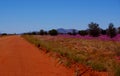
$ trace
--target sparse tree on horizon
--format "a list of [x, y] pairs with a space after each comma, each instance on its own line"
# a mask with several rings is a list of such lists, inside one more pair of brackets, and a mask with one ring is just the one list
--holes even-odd
[[40, 35], [44, 35], [45, 33], [43, 29], [41, 29], [39, 33]]
[[100, 29], [99, 24], [91, 22], [92, 23], [88, 24], [89, 29], [88, 30], [89, 35], [94, 37], [98, 37], [100, 34]]
[[107, 35], [111, 38], [115, 37], [117, 35], [117, 31], [116, 28], [115, 28], [113, 23], [110, 23], [107, 30]]

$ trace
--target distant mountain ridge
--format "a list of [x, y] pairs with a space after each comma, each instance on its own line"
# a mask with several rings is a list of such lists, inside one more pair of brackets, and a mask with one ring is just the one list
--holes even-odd
[[74, 29], [69, 29], [59, 28], [57, 29], [58, 33], [65, 33], [63, 34], [69, 33], [73, 33], [73, 30], [75, 30], [75, 32], [78, 32], [78, 30]]

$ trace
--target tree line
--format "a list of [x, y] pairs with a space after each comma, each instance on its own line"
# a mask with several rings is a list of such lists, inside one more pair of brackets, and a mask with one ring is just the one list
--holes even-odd
[[88, 35], [92, 36], [93, 37], [97, 37], [101, 35], [106, 35], [110, 37], [111, 38], [115, 37], [117, 34], [120, 34], [120, 27], [116, 28], [115, 28], [113, 23], [111, 23], [109, 24], [107, 29], [103, 29], [99, 27], [99, 24], [91, 22], [89, 25], [88, 23], [88, 27], [90, 27], [86, 30], [80, 30], [78, 33], [83, 36]]
[[[84, 30], [79, 30], [77, 33], [76, 30], [74, 30], [71, 32], [66, 33], [70, 35], [75, 35], [80, 34], [78, 35], [84, 36], [89, 35], [93, 37], [97, 37], [101, 35], [106, 35], [110, 37], [111, 38], [115, 37], [117, 34], [120, 34], [120, 27], [116, 28], [115, 28], [113, 23], [111, 23], [109, 24], [107, 29], [104, 29], [100, 28], [99, 24], [92, 22], [89, 24], [88, 25], [88, 29]], [[50, 35], [55, 36], [59, 34], [61, 34], [55, 29], [50, 30], [48, 31], [44, 31], [43, 29], [38, 32], [31, 32], [25, 33], [23, 34], [36, 35]]]
[[50, 31], [45, 31], [42, 29], [38, 32], [34, 32], [36, 31], [24, 33], [22, 34], [27, 35], [48, 35], [55, 36], [59, 34], [57, 30], [56, 29], [48, 30]]

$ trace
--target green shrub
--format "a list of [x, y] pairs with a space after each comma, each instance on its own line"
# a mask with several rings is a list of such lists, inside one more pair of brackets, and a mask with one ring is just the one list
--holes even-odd
[[92, 61], [87, 64], [90, 65], [94, 70], [101, 71], [107, 71], [107, 69], [104, 64], [103, 64], [99, 62], [92, 62]]
[[7, 33], [3, 33], [0, 35], [4, 36], [8, 34]]
[[58, 33], [57, 30], [53, 29], [49, 31], [49, 33], [51, 36], [55, 36], [59, 34]]
[[88, 35], [88, 34], [87, 30], [80, 30], [78, 33], [82, 36]]
[[47, 32], [42, 29], [37, 33], [40, 35], [47, 35]]

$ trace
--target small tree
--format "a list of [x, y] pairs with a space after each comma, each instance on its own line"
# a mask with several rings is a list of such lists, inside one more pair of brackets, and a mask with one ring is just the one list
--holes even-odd
[[93, 36], [94, 37], [98, 37], [100, 34], [100, 29], [98, 24], [96, 23], [91, 22], [88, 26], [89, 27], [88, 31], [89, 35]]
[[116, 28], [114, 27], [113, 23], [110, 23], [108, 28], [107, 31], [107, 35], [112, 38], [116, 36], [117, 34]]
[[41, 29], [39, 33], [40, 35], [44, 35], [45, 33], [43, 29]]
[[88, 34], [87, 30], [80, 30], [78, 33], [82, 36], [88, 35]]
[[37, 35], [37, 32], [34, 31], [30, 33], [33, 35]]
[[49, 33], [51, 36], [55, 36], [59, 34], [58, 33], [57, 30], [53, 29], [49, 31]]

